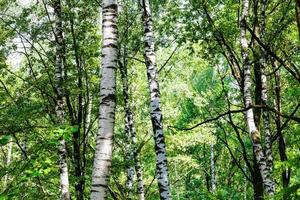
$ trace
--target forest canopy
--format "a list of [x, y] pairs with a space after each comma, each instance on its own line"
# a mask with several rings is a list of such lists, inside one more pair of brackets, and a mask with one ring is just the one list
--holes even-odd
[[300, 0], [294, 0], [171, 0], [0, 0], [0, 200], [17, 199], [108, 200], [179, 200], [226, 199], [230, 200], [265, 199], [300, 199], [300, 86]]

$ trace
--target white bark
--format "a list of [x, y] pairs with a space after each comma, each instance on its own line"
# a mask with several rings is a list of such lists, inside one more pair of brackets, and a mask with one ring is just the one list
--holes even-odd
[[143, 20], [144, 24], [144, 32], [145, 54], [145, 58], [147, 70], [147, 74], [150, 93], [150, 111], [152, 124], [154, 133], [155, 147], [156, 154], [157, 158], [156, 163], [156, 174], [158, 182], [159, 189], [160, 195], [160, 199], [166, 200], [171, 199], [171, 195], [169, 183], [166, 150], [163, 131], [162, 112], [160, 106], [160, 96], [159, 85], [157, 79], [158, 74], [156, 64], [156, 57], [155, 52], [154, 37], [150, 7], [149, 0], [141, 0]]
[[[138, 188], [139, 200], [144, 200], [145, 198], [145, 192], [143, 179], [143, 175], [142, 168], [140, 162], [139, 153], [137, 149], [138, 148], [137, 145], [136, 131], [134, 127], [134, 125], [133, 114], [130, 112], [129, 118], [130, 116], [129, 125], [131, 135], [132, 143], [132, 147], [134, 163], [134, 166], [137, 178], [138, 186]], [[133, 174], [134, 176], [134, 173]]]
[[[259, 166], [260, 172], [262, 176], [263, 181], [266, 192], [270, 195], [274, 195], [274, 184], [270, 177], [269, 171], [267, 165], [264, 153], [262, 148], [259, 130], [257, 128], [255, 124], [253, 110], [251, 107], [251, 109], [247, 109], [246, 113], [246, 119], [250, 135], [252, 140], [254, 152]], [[249, 62], [248, 49], [248, 43], [246, 35], [246, 22], [248, 15], [249, 4], [249, 0], [242, 0], [242, 12], [240, 26], [240, 31], [243, 62], [244, 72], [244, 94], [245, 108], [249, 108], [252, 104], [251, 89], [251, 66]]]
[[[64, 74], [63, 65], [63, 38], [62, 23], [61, 8], [61, 4], [60, 0], [54, 0], [53, 5], [55, 17], [55, 35], [56, 43], [55, 66], [55, 87], [57, 96], [56, 101], [56, 105], [55, 110], [59, 125], [63, 125], [65, 122], [65, 118], [63, 94], [63, 72]], [[60, 174], [60, 178], [61, 200], [70, 200], [69, 184], [69, 180], [67, 160], [67, 156], [66, 145], [65, 141], [62, 137], [59, 143], [59, 162]]]
[[138, 188], [139, 200], [145, 200], [145, 192], [142, 173], [142, 168], [140, 163], [139, 158], [136, 154], [135, 156], [135, 168], [137, 176], [138, 186]]
[[99, 129], [96, 138], [96, 146], [93, 169], [92, 177], [91, 196], [91, 200], [103, 200], [107, 198], [107, 190], [112, 156], [114, 124], [115, 118], [116, 96], [116, 78], [115, 76], [117, 64], [117, 7], [118, 9], [117, 0], [103, 0], [102, 9], [102, 32], [103, 36], [102, 53], [102, 69], [100, 89]]
[[66, 145], [65, 140], [61, 139], [59, 145], [59, 159], [60, 177], [61, 200], [68, 200], [70, 199], [69, 184], [68, 170], [67, 161], [67, 156]]
[[[272, 144], [272, 135], [270, 127], [270, 116], [269, 112], [265, 107], [263, 110], [263, 124], [265, 136], [265, 150], [267, 165], [271, 174], [272, 173], [273, 165]], [[260, 63], [261, 67], [261, 84], [262, 88], [261, 95], [262, 104], [263, 106], [267, 106], [268, 98], [268, 89], [266, 71], [266, 67], [267, 61], [266, 63], [267, 54], [263, 48], [261, 48], [261, 59]], [[261, 39], [264, 43], [265, 39], [265, 33], [266, 15], [265, 17], [267, 0], [262, 0], [261, 13], [261, 24], [260, 28], [261, 34]]]
[[[129, 107], [128, 96], [128, 89], [127, 91], [123, 91], [123, 93], [127, 93], [125, 102], [125, 108], [126, 112], [125, 117], [125, 132], [127, 141], [126, 142], [126, 165], [127, 163], [126, 172], [127, 178], [126, 183], [126, 187], [128, 191], [128, 196], [130, 197], [132, 194], [133, 185], [135, 172], [134, 169], [134, 148], [132, 139], [132, 135], [130, 129], [131, 129], [130, 126], [133, 125], [131, 111]], [[123, 81], [123, 86], [124, 84], [124, 79]]]
[[[267, 164], [270, 172], [272, 171], [273, 165], [272, 145], [272, 136], [270, 128], [270, 119], [269, 112], [265, 107], [263, 110], [263, 124], [265, 136], [265, 149]], [[262, 102], [263, 106], [267, 106], [267, 98], [268, 100], [267, 93], [267, 78], [265, 74], [265, 70], [263, 69], [261, 77], [262, 81]]]

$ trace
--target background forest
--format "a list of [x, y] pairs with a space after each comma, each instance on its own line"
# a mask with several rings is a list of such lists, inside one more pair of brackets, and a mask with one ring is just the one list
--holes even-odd
[[78, 199], [112, 199], [116, 200], [135, 199], [143, 200], [170, 199], [178, 200], [185, 199], [197, 200], [206, 199], [300, 199], [300, 103], [300, 45], [300, 0], [140, 0], [0, 0], [0, 199]]

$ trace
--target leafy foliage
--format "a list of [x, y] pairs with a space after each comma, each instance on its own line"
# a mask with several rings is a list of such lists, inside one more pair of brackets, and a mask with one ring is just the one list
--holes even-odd
[[[61, 1], [62, 5], [65, 59], [64, 64], [66, 76], [63, 87], [66, 94], [66, 105], [65, 123], [59, 127], [55, 116], [56, 92], [54, 88], [55, 67], [55, 38], [53, 34], [54, 22], [52, 1], [14, 1], [0, 0], [0, 158], [0, 199], [58, 199], [60, 194], [59, 187], [58, 148], [59, 140], [65, 138], [67, 145], [70, 186], [72, 198], [75, 198], [75, 183], [82, 180], [75, 175], [74, 144], [74, 135], [79, 134], [80, 165], [83, 171], [84, 197], [89, 199], [95, 140], [98, 127], [99, 91], [102, 36], [101, 32], [100, 1], [90, 0], [77, 0]], [[173, 199], [252, 199], [255, 195], [253, 170], [255, 169], [252, 146], [244, 116], [243, 79], [242, 58], [240, 48], [240, 19], [241, 5], [240, 1], [192, 0], [151, 1], [152, 8], [161, 97], [172, 193]], [[297, 26], [294, 1], [285, 2], [278, 0], [268, 1], [265, 20], [266, 24], [264, 37], [259, 36], [269, 52], [266, 56], [266, 68], [270, 127], [273, 137], [273, 145], [274, 167], [272, 175], [276, 183], [276, 199], [298, 199], [300, 190], [299, 111], [299, 30]], [[143, 171], [143, 178], [146, 190], [146, 199], [153, 200], [159, 199], [159, 193], [155, 179], [155, 165], [156, 160], [149, 113], [149, 95], [143, 48], [143, 31], [139, 4], [135, 1], [121, 0], [119, 7], [118, 29], [119, 33], [119, 60], [128, 67], [129, 99], [134, 115], [134, 124], [137, 134], [137, 145]], [[124, 104], [120, 74], [118, 72], [117, 89], [117, 105], [112, 166], [109, 186], [110, 194], [109, 199], [129, 199], [126, 189], [127, 142], [124, 129]], [[255, 51], [259, 44], [248, 30], [251, 66], [258, 60], [255, 56]], [[213, 160], [217, 182], [216, 191], [212, 191], [211, 180], [211, 152], [210, 145], [214, 145], [214, 156]], [[248, 25], [253, 31], [255, 23], [254, 1], [251, 1]], [[289, 183], [286, 188], [282, 183], [282, 173], [290, 171]], [[282, 151], [277, 134], [284, 139], [286, 159], [283, 159]], [[257, 123], [260, 129], [263, 147], [265, 140], [263, 121]], [[252, 74], [252, 95], [254, 100], [257, 80]], [[135, 188], [131, 200], [139, 197]], [[280, 100], [280, 111], [274, 104]], [[89, 113], [88, 105], [92, 101], [92, 108]], [[257, 12], [261, 21], [261, 12]], [[88, 125], [88, 114], [91, 120]], [[277, 94], [280, 87], [279, 100]], [[137, 181], [133, 186], [137, 189]], [[81, 94], [82, 102], [78, 101]], [[234, 56], [235, 61], [230, 60]]]

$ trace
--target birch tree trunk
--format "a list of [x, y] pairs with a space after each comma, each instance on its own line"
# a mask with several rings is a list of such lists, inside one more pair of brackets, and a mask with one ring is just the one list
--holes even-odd
[[145, 58], [147, 70], [147, 74], [150, 93], [151, 98], [150, 101], [150, 111], [153, 130], [154, 131], [155, 149], [157, 158], [156, 163], [156, 174], [158, 182], [160, 197], [161, 200], [171, 199], [170, 187], [169, 185], [168, 170], [167, 161], [166, 148], [163, 131], [162, 112], [160, 106], [160, 94], [159, 85], [157, 79], [158, 74], [156, 66], [156, 59], [154, 41], [154, 37], [150, 7], [149, 0], [141, 0], [142, 10], [142, 17], [144, 24], [144, 32], [145, 54]]
[[[125, 133], [127, 137], [128, 146], [127, 147], [126, 151], [128, 151], [127, 155], [127, 159], [129, 162], [127, 168], [127, 181], [126, 185], [129, 192], [131, 192], [133, 184], [134, 178], [134, 169], [137, 177], [138, 187], [139, 200], [143, 200], [145, 199], [143, 178], [142, 177], [142, 169], [140, 164], [138, 152], [137, 148], [137, 144], [136, 131], [134, 127], [134, 121], [133, 114], [130, 107], [130, 103], [128, 83], [127, 70], [126, 63], [122, 63], [124, 64], [120, 64], [120, 70], [122, 79], [123, 87], [123, 92], [125, 108]], [[131, 162], [133, 159], [134, 163]]]
[[132, 133], [133, 144], [135, 148], [134, 151], [134, 156], [135, 168], [137, 179], [138, 184], [138, 188], [137, 188], [139, 196], [139, 200], [145, 200], [145, 191], [143, 179], [142, 167], [141, 166], [138, 152], [137, 151], [136, 134], [134, 127]]
[[134, 152], [133, 145], [131, 131], [131, 127], [133, 124], [132, 114], [129, 103], [128, 85], [127, 76], [127, 72], [126, 63], [122, 63], [124, 64], [120, 65], [120, 69], [123, 87], [123, 94], [125, 109], [125, 125], [126, 145], [126, 176], [127, 174], [126, 186], [128, 194], [128, 198], [131, 198], [133, 186], [135, 172], [134, 174], [134, 164], [133, 166], [134, 157], [133, 150]]
[[[62, 125], [65, 123], [65, 118], [63, 94], [63, 65], [62, 61], [63, 59], [63, 36], [62, 25], [61, 8], [61, 4], [60, 0], [54, 0], [53, 5], [55, 17], [55, 35], [56, 43], [55, 66], [55, 87], [57, 95], [57, 100], [55, 109], [59, 124]], [[69, 184], [69, 180], [67, 160], [67, 153], [65, 140], [62, 137], [59, 143], [59, 159], [60, 177], [61, 199], [64, 200], [70, 200]]]
[[116, 103], [116, 78], [115, 76], [117, 64], [117, 14], [118, 5], [116, 0], [103, 0], [102, 5], [102, 33], [103, 37], [102, 52], [102, 67], [100, 89], [100, 97], [99, 120], [99, 127], [96, 139], [96, 146], [93, 169], [92, 177], [91, 196], [91, 200], [104, 200], [107, 196], [107, 190], [112, 157], [113, 138]]
[[[273, 168], [273, 164], [272, 145], [272, 136], [270, 128], [270, 120], [269, 111], [265, 108], [263, 108], [263, 123], [265, 138], [265, 148], [266, 160], [268, 168], [271, 174]], [[262, 82], [262, 95], [261, 93], [262, 99], [262, 104], [263, 106], [267, 106], [268, 95], [267, 92], [267, 79], [265, 69], [266, 68], [262, 67], [262, 72], [261, 76]]]
[[[133, 146], [131, 134], [130, 129], [130, 124], [132, 120], [132, 116], [131, 111], [130, 111], [128, 106], [128, 102], [126, 102], [125, 105], [128, 108], [125, 108], [126, 112], [125, 121], [125, 132], [127, 139], [126, 151], [127, 151], [126, 159], [127, 164], [126, 171], [127, 174], [126, 187], [128, 191], [128, 196], [130, 197], [132, 194], [133, 185], [135, 172], [133, 163], [134, 161]], [[127, 99], [126, 101], [128, 101]]]
[[[265, 150], [267, 165], [269, 169], [270, 173], [270, 175], [272, 174], [273, 164], [272, 143], [272, 136], [270, 126], [270, 116], [269, 111], [265, 108], [263, 108], [263, 125], [265, 137]], [[260, 59], [261, 73], [261, 102], [263, 106], [267, 106], [268, 98], [268, 89], [266, 71], [267, 58], [267, 54], [263, 48], [260, 49], [261, 55]], [[261, 39], [264, 43], [265, 39], [265, 29], [266, 19], [265, 21], [266, 15], [266, 6], [267, 2], [266, 0], [262, 0], [261, 5], [261, 14], [260, 31]]]
[[266, 192], [270, 195], [274, 195], [274, 182], [270, 179], [270, 175], [261, 143], [260, 135], [259, 131], [256, 126], [254, 119], [253, 109], [248, 107], [252, 106], [251, 87], [251, 66], [249, 62], [248, 49], [248, 43], [246, 35], [246, 22], [248, 15], [249, 4], [249, 0], [242, 0], [242, 12], [240, 26], [240, 32], [242, 52], [242, 58], [244, 70], [244, 98], [245, 108], [250, 108], [245, 111], [246, 119], [250, 135], [252, 140], [254, 152], [257, 160], [259, 169], [262, 176], [263, 181]]
[[210, 160], [211, 176], [211, 186], [213, 194], [215, 191], [216, 193], [216, 184], [215, 169], [214, 154], [214, 146], [212, 143], [210, 146]]

